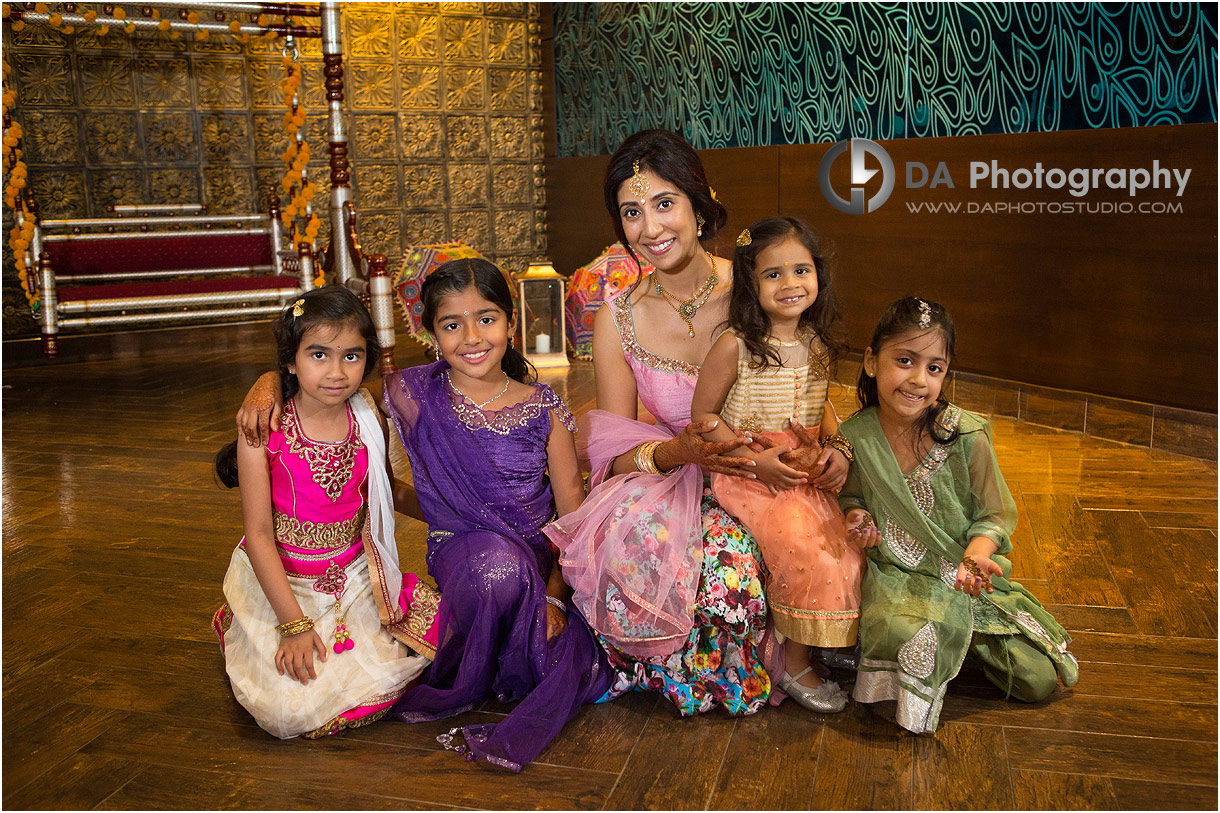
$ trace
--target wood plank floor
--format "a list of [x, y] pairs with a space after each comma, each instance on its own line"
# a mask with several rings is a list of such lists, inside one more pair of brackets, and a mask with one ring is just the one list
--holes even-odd
[[[926, 809], [930, 808], [1215, 809], [1217, 804], [1217, 476], [1214, 464], [1001, 420], [994, 423], [1001, 465], [1022, 511], [1014, 573], [1071, 629], [1082, 672], [1078, 686], [1036, 706], [1007, 702], [977, 674], [963, 674], [950, 689], [938, 734], [916, 738], [855, 703], [843, 714], [819, 716], [789, 703], [740, 720], [717, 712], [684, 721], [658, 696], [640, 694], [584, 710], [521, 776], [464, 761], [437, 745], [434, 735], [454, 724], [495, 719], [504, 709], [492, 704], [451, 721], [413, 726], [387, 721], [321, 741], [279, 741], [261, 731], [232, 698], [209, 624], [232, 548], [241, 536], [239, 496], [215, 484], [211, 456], [233, 433], [231, 415], [270, 352], [254, 339], [246, 351], [198, 343], [174, 359], [150, 358], [10, 370], [3, 376], [3, 807], [8, 808], [203, 808]], [[591, 368], [584, 364], [548, 380], [581, 412], [593, 399]], [[422, 527], [403, 519], [397, 533], [405, 570], [424, 571]], [[851, 413], [850, 392], [835, 394], [841, 415]], [[419, 350], [403, 346], [399, 363], [417, 363]]]

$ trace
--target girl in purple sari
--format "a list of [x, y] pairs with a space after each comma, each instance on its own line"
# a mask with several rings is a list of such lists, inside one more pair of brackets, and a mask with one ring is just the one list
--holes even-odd
[[458, 727], [439, 738], [448, 748], [517, 771], [539, 754], [583, 704], [596, 701], [609, 687], [610, 671], [599, 643], [581, 613], [565, 604], [569, 595], [551, 547], [540, 529], [556, 515], [575, 511], [584, 497], [573, 439], [574, 419], [563, 401], [546, 385], [526, 383], [530, 367], [509, 344], [516, 321], [510, 292], [497, 268], [483, 260], [458, 260], [442, 265], [426, 281], [421, 292], [424, 324], [433, 332], [442, 361], [389, 375], [383, 382], [384, 400], [410, 458], [417, 495], [430, 530], [426, 562], [442, 593], [436, 658], [419, 685], [409, 690], [391, 713], [408, 722], [438, 719], [472, 709], [488, 698], [520, 702], [499, 724]]

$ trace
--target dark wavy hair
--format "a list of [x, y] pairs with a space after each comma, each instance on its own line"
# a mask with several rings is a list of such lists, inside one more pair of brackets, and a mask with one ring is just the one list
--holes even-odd
[[756, 263], [759, 253], [771, 246], [788, 239], [796, 240], [808, 250], [814, 261], [818, 287], [817, 299], [799, 317], [799, 327], [814, 333], [826, 347], [827, 355], [824, 361], [828, 374], [847, 348], [827, 252], [822, 247], [813, 231], [802, 221], [793, 217], [766, 217], [748, 227], [752, 240], [749, 245], [736, 247], [732, 267], [733, 281], [726, 324], [741, 336], [751, 357], [750, 366], [756, 368], [781, 365], [781, 358], [777, 350], [766, 342], [771, 326], [770, 318], [760, 303]]
[[[485, 299], [500, 308], [511, 321], [515, 311], [515, 306], [511, 290], [502, 273], [495, 265], [481, 258], [464, 258], [446, 262], [437, 267], [426, 279], [421, 287], [420, 298], [423, 306], [422, 321], [425, 328], [434, 334], [434, 323], [442, 299], [445, 295], [460, 293], [472, 287]], [[523, 383], [531, 383], [537, 380], [536, 369], [512, 346], [511, 341], [501, 360], [501, 367], [508, 376]]]
[[638, 160], [641, 170], [648, 170], [674, 185], [690, 199], [695, 214], [703, 216], [702, 240], [712, 240], [726, 222], [728, 217], [726, 208], [713, 198], [702, 162], [692, 146], [678, 133], [661, 129], [637, 132], [625, 139], [610, 159], [604, 179], [604, 192], [605, 204], [618, 239], [640, 266], [639, 260], [627, 239], [619, 211], [618, 190], [622, 183], [633, 175], [633, 165]]
[[[944, 307], [938, 303], [908, 296], [890, 303], [882, 314], [868, 346], [875, 355], [888, 342], [907, 334], [937, 329], [943, 337], [950, 366], [955, 362], [955, 330], [953, 321]], [[939, 422], [945, 410], [950, 405], [942, 389], [935, 404], [926, 410], [922, 428], [937, 444], [950, 444], [961, 434], [956, 428], [950, 433], [945, 433], [940, 427]], [[880, 404], [876, 378], [869, 376], [861, 364], [857, 388], [857, 397], [862, 409]], [[923, 314], [920, 303], [926, 303], [930, 311], [930, 326], [921, 328], [920, 321]]]
[[[310, 330], [319, 327], [332, 327], [337, 330], [347, 326], [353, 327], [364, 339], [366, 351], [365, 356], [364, 377], [368, 376], [376, 367], [379, 360], [381, 348], [376, 329], [368, 310], [356, 295], [342, 285], [332, 284], [307, 292], [284, 308], [272, 325], [276, 346], [276, 364], [281, 383], [281, 394], [283, 402], [290, 400], [299, 391], [299, 382], [296, 375], [288, 370], [294, 363], [304, 335]], [[222, 483], [230, 488], [238, 486], [236, 454], [236, 440], [221, 449], [215, 457], [215, 470]], [[302, 310], [300, 317], [293, 314], [299, 303]]]

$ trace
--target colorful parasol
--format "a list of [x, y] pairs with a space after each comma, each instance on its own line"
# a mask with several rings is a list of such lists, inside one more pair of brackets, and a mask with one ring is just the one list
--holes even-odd
[[[451, 260], [467, 258], [488, 259], [466, 244], [456, 242], [444, 244], [413, 246], [405, 252], [402, 263], [393, 280], [393, 286], [396, 298], [402, 310], [409, 335], [426, 345], [431, 346], [433, 340], [422, 323], [422, 304], [420, 300], [421, 286], [428, 275], [440, 265]], [[511, 291], [516, 291], [516, 285], [507, 273], [500, 269]]]
[[575, 271], [568, 281], [568, 289], [565, 299], [565, 318], [568, 343], [577, 359], [590, 359], [592, 355], [592, 341], [594, 317], [601, 304], [626, 289], [639, 278], [652, 272], [652, 267], [645, 263], [641, 270], [621, 243], [615, 243], [606, 248], [597, 258]]

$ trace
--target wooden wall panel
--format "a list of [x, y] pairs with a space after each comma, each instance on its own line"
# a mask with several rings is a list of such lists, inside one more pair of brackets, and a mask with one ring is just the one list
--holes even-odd
[[[829, 144], [700, 151], [713, 187], [730, 212], [730, 222], [716, 242], [719, 254], [730, 257], [734, 236], [754, 219], [781, 212], [802, 217], [822, 235], [834, 252], [836, 277], [852, 346], [862, 348], [886, 302], [910, 292], [942, 302], [954, 316], [958, 329], [958, 368], [1012, 380], [1213, 412], [1216, 408], [1217, 219], [1216, 124], [883, 141], [900, 176], [889, 201], [876, 212], [858, 216], [842, 214], [826, 203], [817, 185], [817, 167]], [[1099, 189], [1082, 200], [1096, 202], [1180, 201], [1181, 214], [989, 214], [911, 213], [908, 202], [977, 203], [1078, 200], [1065, 190], [969, 189], [968, 161], [994, 159], [1011, 170], [1020, 167], [1149, 167], [1155, 158], [1163, 166], [1193, 169], [1183, 197], [1147, 192], [1131, 199], [1124, 190]], [[549, 244], [556, 268], [568, 274], [614, 239], [602, 202], [600, 183], [607, 157], [547, 159]], [[946, 163], [957, 188], [906, 190], [901, 175], [907, 162]], [[848, 188], [848, 159], [837, 160], [833, 177], [841, 195]]]

